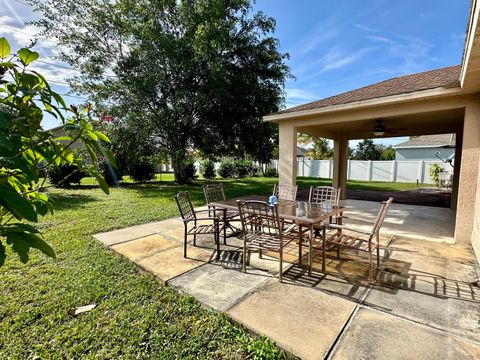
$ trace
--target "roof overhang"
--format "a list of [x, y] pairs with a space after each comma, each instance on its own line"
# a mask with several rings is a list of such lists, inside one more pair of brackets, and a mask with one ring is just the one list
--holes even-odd
[[460, 77], [461, 87], [467, 92], [475, 92], [480, 91], [480, 25], [479, 21], [480, 11], [480, 6], [477, 0], [472, 0], [470, 15], [467, 30]]
[[278, 123], [284, 120], [289, 120], [297, 118], [307, 117], [319, 115], [320, 116], [331, 113], [354, 110], [380, 106], [422, 100], [445, 97], [462, 94], [462, 89], [458, 87], [446, 89], [444, 88], [439, 88], [407, 93], [385, 97], [371, 99], [344, 104], [312, 109], [264, 116], [263, 119], [265, 121]]

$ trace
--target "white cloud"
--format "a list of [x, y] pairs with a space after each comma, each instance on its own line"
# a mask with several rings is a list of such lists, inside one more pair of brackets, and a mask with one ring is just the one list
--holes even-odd
[[354, 26], [361, 30], [368, 32], [378, 32], [378, 30], [372, 28], [362, 24], [355, 23]]
[[368, 35], [364, 37], [366, 38], [377, 42], [392, 44], [395, 42], [388, 38], [380, 36]]
[[372, 48], [366, 48], [357, 51], [350, 54], [346, 54], [341, 51], [337, 49], [332, 49], [319, 60], [322, 65], [321, 70], [314, 74], [314, 76], [324, 72], [336, 69], [346, 66], [360, 59], [366, 54], [372, 50]]

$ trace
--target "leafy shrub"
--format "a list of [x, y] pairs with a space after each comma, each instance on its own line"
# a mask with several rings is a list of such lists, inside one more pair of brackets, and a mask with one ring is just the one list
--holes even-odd
[[232, 178], [236, 176], [236, 167], [233, 161], [227, 159], [223, 159], [220, 164], [218, 170], [218, 174], [223, 178]]
[[436, 163], [434, 163], [430, 165], [428, 170], [430, 176], [435, 183], [438, 184], [439, 178], [439, 173], [444, 171], [445, 170], [443, 165]]
[[211, 179], [215, 178], [216, 174], [215, 168], [215, 164], [212, 160], [208, 159], [206, 159], [201, 162], [200, 167], [200, 174], [206, 179]]
[[65, 164], [58, 166], [53, 166], [48, 170], [47, 175], [50, 183], [58, 187], [67, 187], [73, 184], [80, 184], [82, 178], [87, 175], [81, 171], [77, 165], [71, 164]]
[[268, 167], [265, 171], [264, 176], [267, 177], [277, 177], [277, 172], [275, 168], [273, 167]]
[[248, 176], [252, 176], [253, 174], [254, 166], [252, 161], [251, 160], [243, 159], [238, 159], [234, 161], [235, 171], [236, 175], [241, 178]]
[[127, 171], [128, 175], [134, 180], [140, 182], [145, 182], [151, 180], [155, 178], [155, 166], [149, 161], [142, 161], [135, 163], [129, 164]]
[[192, 180], [195, 178], [197, 170], [195, 166], [195, 163], [193, 159], [188, 159], [184, 161], [185, 169], [185, 174], [187, 178], [187, 179]]
[[122, 171], [113, 166], [105, 160], [101, 161], [100, 161], [98, 165], [99, 171], [102, 175], [109, 186], [116, 185], [117, 185], [122, 181], [122, 177], [123, 173]]

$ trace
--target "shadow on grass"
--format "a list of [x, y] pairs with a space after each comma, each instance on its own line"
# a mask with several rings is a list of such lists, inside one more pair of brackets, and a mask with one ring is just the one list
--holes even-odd
[[99, 200], [94, 197], [89, 195], [73, 194], [49, 194], [49, 198], [50, 198], [54, 205], [55, 210], [64, 210], [68, 209], [81, 207], [89, 203], [94, 202]]

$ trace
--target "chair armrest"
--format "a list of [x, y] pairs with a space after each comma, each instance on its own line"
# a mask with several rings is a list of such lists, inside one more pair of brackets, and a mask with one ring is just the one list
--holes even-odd
[[330, 224], [329, 225], [325, 225], [327, 228], [332, 229], [346, 230], [362, 234], [367, 235], [372, 235], [372, 233], [368, 231], [361, 230], [349, 227], [344, 225]]

